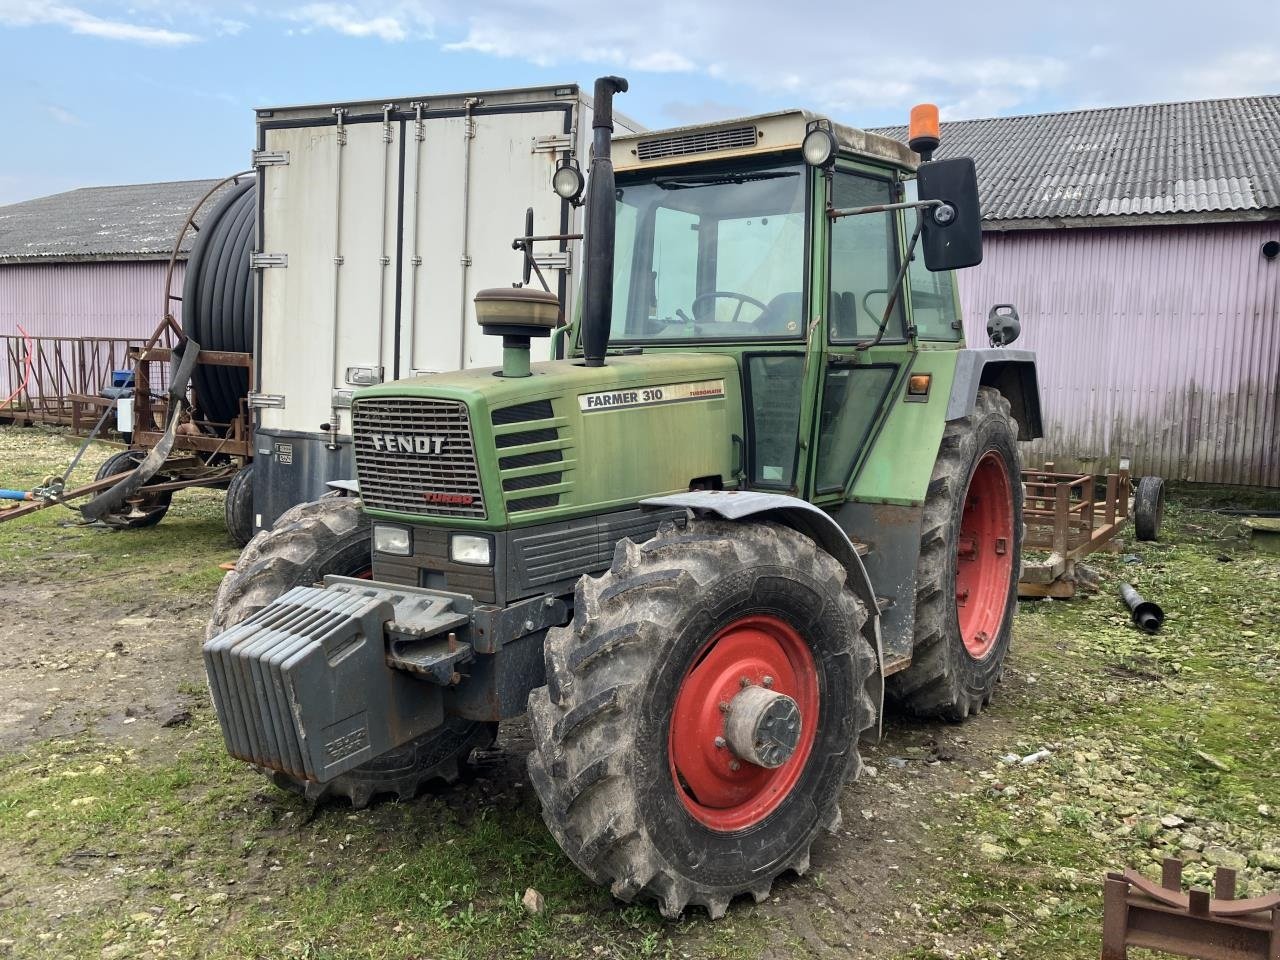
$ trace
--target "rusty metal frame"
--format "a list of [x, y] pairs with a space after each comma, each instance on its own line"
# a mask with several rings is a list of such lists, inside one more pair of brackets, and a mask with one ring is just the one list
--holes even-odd
[[1104, 906], [1102, 960], [1127, 960], [1128, 947], [1145, 948], [1202, 960], [1280, 960], [1280, 892], [1250, 899], [1235, 900], [1236, 871], [1221, 867], [1216, 870], [1213, 893], [1196, 887], [1184, 894], [1181, 889], [1183, 862], [1177, 858], [1164, 859], [1160, 886], [1134, 870], [1107, 874], [1104, 883]]
[[1053, 462], [1047, 462], [1040, 470], [1023, 470], [1025, 536], [1023, 548], [1048, 550], [1051, 556], [1043, 563], [1024, 563], [1019, 582], [1019, 595], [1025, 597], [1072, 597], [1075, 589], [1075, 565], [1080, 559], [1107, 545], [1128, 523], [1130, 516], [1130, 473], [1126, 465], [1116, 472], [1105, 474], [1105, 492], [1101, 500], [1096, 497], [1097, 478], [1091, 474], [1080, 475], [1055, 472]]
[[[88, 416], [91, 423], [103, 407], [113, 402], [97, 396], [112, 371], [125, 368], [131, 362], [130, 351], [144, 342], [134, 338], [44, 336], [28, 338], [32, 356], [31, 376], [26, 386], [3, 413], [5, 419], [26, 425], [39, 424], [71, 425], [78, 433], [80, 421]], [[28, 340], [20, 336], [2, 335], [8, 377], [15, 385], [22, 381]]]

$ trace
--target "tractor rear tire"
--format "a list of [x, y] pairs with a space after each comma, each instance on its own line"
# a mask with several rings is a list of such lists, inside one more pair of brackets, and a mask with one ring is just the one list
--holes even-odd
[[[776, 524], [691, 519], [683, 525], [666, 523], [645, 543], [619, 542], [610, 570], [598, 578], [583, 577], [576, 587], [573, 622], [549, 631], [545, 645], [548, 685], [530, 693], [529, 714], [535, 746], [528, 767], [547, 825], [571, 861], [620, 900], [655, 899], [664, 917], [676, 918], [692, 903], [719, 919], [734, 897], [748, 892], [762, 902], [780, 873], [807, 871], [811, 845], [820, 831], [839, 827], [841, 787], [859, 770], [858, 736], [874, 723], [874, 707], [864, 688], [875, 659], [860, 631], [867, 612], [846, 584], [844, 567], [805, 536]], [[749, 716], [747, 702], [773, 696], [772, 705], [791, 698], [800, 714], [793, 745], [771, 765], [749, 761], [754, 736], [743, 737], [735, 721]]]
[[[172, 491], [164, 491], [148, 495], [137, 503], [124, 502], [100, 518], [102, 523], [114, 529], [140, 529], [154, 526], [160, 522], [168, 511], [172, 498]], [[127, 449], [114, 454], [101, 464], [96, 473], [95, 480], [102, 480], [115, 475], [132, 471], [138, 466], [146, 455], [143, 450]]]
[[253, 538], [253, 504], [252, 500], [254, 465], [250, 460], [238, 471], [232, 477], [225, 493], [224, 508], [224, 519], [227, 530], [233, 541], [242, 548]]
[[922, 542], [916, 571], [913, 661], [907, 669], [889, 677], [885, 688], [895, 700], [917, 715], [957, 720], [979, 713], [991, 700], [1009, 647], [1016, 604], [1023, 534], [1021, 466], [1009, 401], [993, 388], [980, 386], [972, 414], [947, 424], [928, 488], [922, 523]]
[[[205, 637], [209, 639], [249, 617], [295, 587], [316, 584], [328, 575], [364, 576], [371, 570], [371, 525], [357, 498], [330, 494], [316, 501], [296, 505], [281, 515], [271, 530], [261, 531], [252, 538], [220, 586]], [[474, 750], [488, 748], [496, 738], [497, 724], [468, 721], [448, 716], [443, 725], [324, 784], [300, 780], [276, 771], [261, 769], [278, 787], [301, 794], [314, 803], [332, 796], [346, 797], [357, 810], [367, 806], [375, 797], [391, 795], [405, 801], [414, 797], [429, 780], [452, 782], [468, 771], [468, 760]]]

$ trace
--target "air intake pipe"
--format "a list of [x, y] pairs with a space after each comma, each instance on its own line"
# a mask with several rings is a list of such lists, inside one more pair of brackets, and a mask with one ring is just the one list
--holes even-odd
[[593, 145], [586, 201], [584, 301], [581, 338], [586, 367], [603, 367], [612, 315], [616, 206], [616, 188], [611, 156], [613, 124], [612, 99], [614, 94], [628, 91], [628, 82], [621, 77], [607, 76], [596, 80], [594, 90]]

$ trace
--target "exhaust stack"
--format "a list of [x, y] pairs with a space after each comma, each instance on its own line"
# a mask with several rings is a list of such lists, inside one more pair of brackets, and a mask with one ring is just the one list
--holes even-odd
[[622, 77], [606, 76], [596, 80], [594, 90], [593, 145], [586, 201], [584, 302], [581, 340], [587, 367], [603, 367], [612, 314], [616, 208], [615, 181], [611, 158], [611, 146], [613, 127], [612, 99], [614, 94], [628, 91], [628, 82]]

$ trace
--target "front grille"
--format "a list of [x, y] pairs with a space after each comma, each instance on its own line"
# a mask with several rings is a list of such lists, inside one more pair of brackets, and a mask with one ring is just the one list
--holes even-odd
[[362, 499], [368, 508], [416, 515], [484, 519], [486, 515], [468, 411], [463, 402], [420, 398], [373, 398], [356, 402], [353, 413], [353, 438], [358, 482]]
[[645, 161], [729, 149], [754, 147], [757, 142], [757, 128], [753, 125], [671, 136], [638, 142], [637, 153], [639, 159]]

